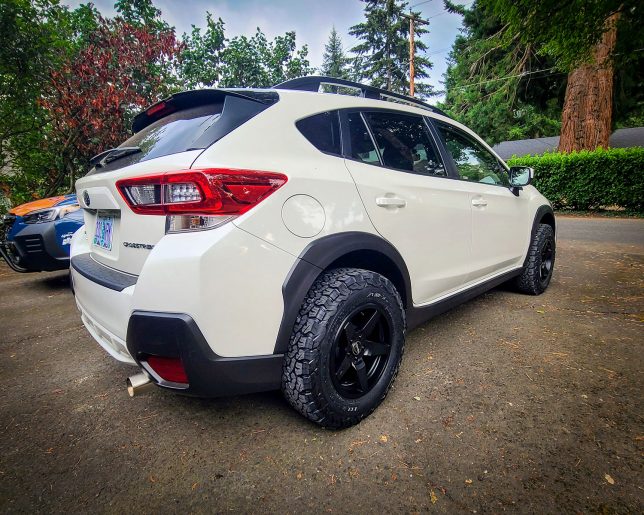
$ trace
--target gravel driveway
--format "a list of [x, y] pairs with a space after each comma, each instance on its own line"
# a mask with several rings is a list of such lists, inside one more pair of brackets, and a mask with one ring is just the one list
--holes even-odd
[[19, 275], [0, 265], [0, 376], [4, 379], [0, 404], [0, 512], [26, 512], [246, 512], [470, 512], [643, 512], [643, 466], [644, 220], [561, 218], [556, 270], [550, 289], [538, 298], [497, 289], [422, 326], [409, 335], [406, 354], [395, 386], [381, 407], [359, 426], [336, 432], [319, 429], [293, 412], [278, 393], [209, 400], [183, 398], [156, 390], [130, 400], [125, 389], [125, 378], [134, 370], [109, 358], [82, 328], [65, 273]]

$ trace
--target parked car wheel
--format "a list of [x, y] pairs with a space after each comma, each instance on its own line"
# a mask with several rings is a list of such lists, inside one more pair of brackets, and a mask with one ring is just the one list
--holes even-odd
[[525, 268], [522, 274], [516, 278], [515, 284], [521, 292], [533, 295], [539, 295], [545, 291], [549, 284], [553, 274], [556, 250], [556, 244], [553, 230], [551, 226], [546, 224], [540, 224], [537, 229], [534, 236], [529, 249]]
[[375, 410], [385, 397], [397, 373], [404, 349], [405, 316], [400, 296], [393, 284], [386, 278], [376, 273], [360, 269], [342, 268], [324, 273], [312, 287], [298, 315], [283, 369], [282, 388], [286, 398], [295, 409], [310, 420], [326, 427], [339, 428], [354, 425]]

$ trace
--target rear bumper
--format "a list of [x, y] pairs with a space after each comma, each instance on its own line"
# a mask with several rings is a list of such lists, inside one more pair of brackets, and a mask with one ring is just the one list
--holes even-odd
[[[203, 397], [211, 397], [242, 394], [280, 389], [283, 358], [282, 354], [227, 358], [216, 355], [209, 346], [194, 320], [186, 314], [163, 313], [135, 311], [130, 318], [127, 333], [127, 349], [136, 362], [149, 373], [158, 385], [182, 394]], [[180, 357], [187, 374], [189, 385], [183, 386], [163, 381], [147, 364], [146, 357], [151, 355]]]
[[[71, 274], [77, 303], [84, 323], [95, 340], [115, 359], [145, 368], [159, 386], [189, 395], [208, 397], [272, 390], [280, 387], [283, 355], [274, 353], [276, 338], [283, 312], [282, 282], [296, 258], [229, 224], [216, 231], [162, 238], [150, 252], [138, 277], [122, 273], [95, 261], [90, 254], [90, 246], [82, 230], [73, 237]], [[188, 386], [175, 383], [169, 384], [154, 374], [146, 362], [146, 356], [181, 357], [188, 379]]]

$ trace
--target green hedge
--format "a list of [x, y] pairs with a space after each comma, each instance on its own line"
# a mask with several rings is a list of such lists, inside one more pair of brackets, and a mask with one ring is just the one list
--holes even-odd
[[598, 149], [594, 151], [583, 151], [566, 154], [562, 153], [546, 153], [540, 156], [513, 157], [508, 162], [509, 166], [518, 165], [529, 166], [535, 169], [534, 185], [551, 201], [555, 208], [563, 208], [581, 210], [589, 210], [617, 206], [631, 211], [642, 212], [644, 208], [644, 148], [639, 147], [624, 149]]

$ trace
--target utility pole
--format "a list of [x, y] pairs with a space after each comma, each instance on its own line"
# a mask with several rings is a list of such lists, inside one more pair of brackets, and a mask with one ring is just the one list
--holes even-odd
[[415, 47], [414, 38], [415, 24], [419, 25], [425, 25], [429, 24], [429, 22], [416, 17], [411, 12], [408, 14], [403, 14], [402, 16], [408, 19], [410, 26], [409, 31], [410, 35], [409, 48], [409, 62], [410, 84], [410, 96], [414, 97], [415, 68], [414, 70]]

